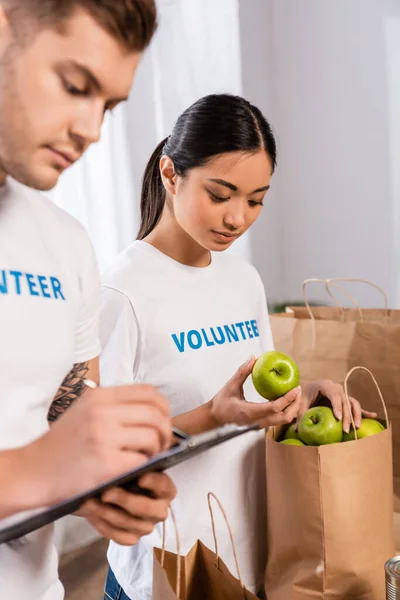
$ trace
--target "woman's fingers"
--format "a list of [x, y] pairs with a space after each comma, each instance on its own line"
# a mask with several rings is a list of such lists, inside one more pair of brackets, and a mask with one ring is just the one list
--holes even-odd
[[349, 432], [352, 424], [351, 413], [356, 427], [361, 425], [362, 412], [360, 402], [354, 398], [349, 397], [347, 401], [344, 389], [341, 385], [333, 382], [329, 380], [321, 381], [320, 387], [320, 391], [330, 402], [332, 406], [332, 409], [336, 418], [343, 421], [343, 431], [347, 433]]
[[270, 405], [268, 413], [264, 418], [260, 424], [264, 427], [277, 426], [291, 423], [296, 417], [301, 406], [302, 400], [300, 388], [298, 388], [276, 401], [268, 403]]
[[302, 388], [297, 388], [278, 400], [264, 404], [260, 412], [260, 416], [263, 426], [277, 426], [289, 423], [296, 419], [297, 425], [301, 418], [313, 404], [317, 396], [316, 390], [324, 396], [330, 402], [333, 411], [337, 419], [342, 420], [343, 431], [348, 433], [352, 427], [352, 416], [356, 429], [360, 427], [362, 418], [364, 417], [373, 419], [377, 417], [376, 413], [362, 409], [359, 401], [352, 397], [348, 397], [348, 402], [343, 388], [340, 384], [327, 380], [318, 383], [318, 388], [310, 386], [310, 391], [307, 387], [300, 393], [297, 392]]
[[374, 419], [376, 419], [378, 415], [377, 414], [376, 412], [372, 412], [362, 409], [361, 408], [362, 417]]
[[301, 390], [300, 390], [294, 401], [283, 410], [282, 414], [285, 419], [285, 423], [290, 423], [296, 418], [299, 411], [302, 403]]
[[362, 415], [362, 411], [360, 403], [355, 399], [351, 397], [349, 399], [351, 407], [353, 418], [356, 428], [360, 427], [361, 423]]
[[270, 419], [275, 415], [282, 414], [300, 395], [300, 388], [295, 388], [281, 398], [275, 401], [268, 401], [257, 403], [249, 402], [242, 400], [236, 400], [235, 404], [236, 422], [241, 424], [262, 423], [266, 420]]
[[299, 404], [301, 401], [301, 396], [302, 390], [300, 385], [290, 391], [286, 394], [272, 403], [274, 407], [276, 412], [282, 412], [288, 409], [296, 400]]

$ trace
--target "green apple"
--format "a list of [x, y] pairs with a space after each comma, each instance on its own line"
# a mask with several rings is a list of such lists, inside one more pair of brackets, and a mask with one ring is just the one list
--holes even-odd
[[291, 439], [301, 440], [298, 431], [296, 431], [296, 422], [293, 422], [286, 430], [283, 437], [284, 440]]
[[[386, 428], [378, 421], [374, 419], [368, 418], [362, 418], [360, 426], [357, 430], [357, 439], [363, 438], [379, 433]], [[343, 437], [343, 441], [351, 441], [355, 440], [354, 430], [351, 425], [351, 429], [349, 433], [344, 433]]]
[[280, 442], [281, 444], [290, 445], [305, 446], [305, 445], [300, 439], [296, 439], [290, 438], [289, 439], [285, 439]]
[[259, 356], [254, 365], [252, 372], [252, 378], [254, 386], [258, 393], [263, 397], [269, 400], [275, 400], [283, 396], [291, 390], [299, 385], [300, 381], [299, 369], [293, 359], [282, 353], [275, 351], [270, 351]]
[[306, 445], [317, 446], [341, 442], [343, 438], [342, 421], [336, 418], [331, 408], [323, 406], [317, 406], [310, 409], [301, 417], [298, 428], [300, 438]]

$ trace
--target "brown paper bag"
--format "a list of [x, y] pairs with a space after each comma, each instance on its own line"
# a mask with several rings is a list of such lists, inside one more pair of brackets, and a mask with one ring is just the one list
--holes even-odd
[[[268, 561], [266, 573], [266, 593], [269, 600], [383, 600], [385, 596], [385, 583], [384, 562], [395, 554], [392, 521], [392, 465], [391, 427], [387, 422], [387, 429], [375, 435], [359, 440], [317, 447], [287, 446], [278, 442], [280, 431], [269, 432], [267, 438], [267, 463]], [[347, 377], [344, 385], [347, 393]]]
[[[331, 279], [329, 280], [306, 280], [303, 285], [304, 307], [288, 307], [289, 312], [277, 315], [271, 315], [271, 326], [276, 349], [292, 356], [299, 366], [302, 378], [308, 380], [329, 379], [342, 383], [347, 373], [353, 366], [360, 364], [368, 368], [374, 373], [386, 402], [391, 419], [393, 431], [393, 473], [395, 524], [397, 548], [400, 552], [400, 310], [388, 310], [386, 294], [379, 286], [364, 280]], [[337, 301], [331, 290], [332, 286], [337, 287], [337, 282], [348, 281], [361, 281], [378, 289], [383, 294], [385, 309], [361, 309], [355, 299], [348, 294], [356, 306], [355, 310], [340, 307], [309, 307], [306, 290], [309, 283], [314, 281], [323, 282], [332, 299]], [[373, 391], [364, 379], [358, 378], [351, 385], [351, 395], [358, 399], [365, 409], [373, 410], [374, 402]]]
[[[241, 580], [239, 567], [232, 532], [226, 514], [219, 501], [213, 494], [209, 492], [208, 499], [216, 550], [215, 553], [209, 550], [199, 539], [186, 556], [180, 556], [179, 547], [179, 536], [177, 536], [177, 554], [171, 553], [164, 550], [165, 540], [165, 528], [164, 532], [162, 549], [154, 548], [153, 585], [152, 600], [257, 600], [256, 596], [247, 590]], [[238, 573], [238, 580], [233, 576], [218, 555], [218, 549], [211, 503], [211, 496], [216, 500], [223, 514], [227, 524], [234, 554]]]

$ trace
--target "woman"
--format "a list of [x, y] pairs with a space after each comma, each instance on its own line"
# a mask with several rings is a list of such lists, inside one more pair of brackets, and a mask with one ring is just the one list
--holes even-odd
[[[320, 392], [330, 398], [337, 416], [345, 419], [344, 428], [348, 428], [349, 419], [342, 388], [330, 382], [306, 383], [273, 403], [262, 402], [248, 378], [256, 356], [273, 348], [264, 288], [257, 272], [250, 264], [223, 252], [255, 222], [261, 211], [276, 163], [276, 145], [270, 126], [258, 109], [240, 97], [228, 95], [210, 95], [198, 101], [180, 116], [170, 137], [160, 143], [154, 152], [145, 171], [141, 201], [142, 221], [138, 238], [120, 257], [104, 278], [102, 325], [103, 350], [101, 368], [103, 385], [136, 382], [154, 384], [170, 401], [174, 424], [189, 433], [197, 433], [228, 422], [245, 423], [259, 421], [265, 426], [287, 423], [311, 406]], [[251, 433], [227, 443], [170, 470], [179, 493], [174, 505], [180, 534], [182, 554], [186, 554], [199, 537], [210, 549], [213, 545], [207, 505], [207, 491], [213, 491], [224, 505], [232, 525], [244, 582], [254, 593], [262, 590], [265, 559], [264, 433]], [[153, 546], [161, 546], [161, 525], [134, 547], [124, 547], [111, 543], [108, 555], [110, 566], [105, 598], [151, 599]], [[220, 554], [231, 570], [235, 572], [229, 538], [223, 520], [216, 519]], [[167, 520], [167, 548], [175, 552], [174, 531]], [[352, 400], [355, 419], [360, 422], [361, 410], [357, 402]]]

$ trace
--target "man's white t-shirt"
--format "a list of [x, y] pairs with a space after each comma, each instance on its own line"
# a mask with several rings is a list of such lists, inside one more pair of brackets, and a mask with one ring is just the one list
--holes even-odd
[[[119, 258], [114, 266], [105, 274], [100, 325], [102, 349], [101, 376], [103, 385], [127, 384], [132, 382], [153, 384], [168, 398], [173, 416], [189, 411], [209, 401], [249, 357], [273, 349], [273, 344], [264, 289], [257, 271], [249, 264], [226, 253], [213, 253], [210, 267], [198, 268], [182, 265], [143, 241], [135, 241]], [[225, 508], [232, 527], [244, 583], [253, 591], [262, 586], [266, 559], [265, 470], [265, 433], [257, 432], [237, 438], [171, 469], [170, 474], [178, 489], [178, 495], [173, 504], [180, 534], [181, 552], [186, 554], [199, 537], [210, 549], [214, 545], [207, 503], [207, 492], [214, 492]], [[134, 547], [123, 547], [111, 542], [108, 554], [109, 563], [125, 593], [133, 600], [150, 600], [152, 583], [152, 548], [161, 546], [161, 524], [152, 534], [143, 538]], [[216, 509], [216, 524], [220, 555], [232, 572], [236, 573], [228, 532], [222, 517]], [[166, 549], [176, 552], [174, 529], [168, 520]], [[244, 385], [247, 400], [260, 401], [250, 379]]]
[[[100, 303], [100, 285], [97, 266], [92, 248], [85, 230], [71, 217], [37, 192], [9, 179], [0, 192], [0, 450], [20, 447], [32, 441], [48, 430], [47, 414], [53, 399], [62, 381], [75, 363], [85, 362], [99, 355], [98, 322]], [[48, 526], [23, 538], [22, 542], [0, 545], [0, 600], [61, 600], [64, 596], [64, 590], [58, 578], [57, 554], [53, 542], [53, 526]], [[65, 461], [69, 461], [67, 448], [65, 448]]]

